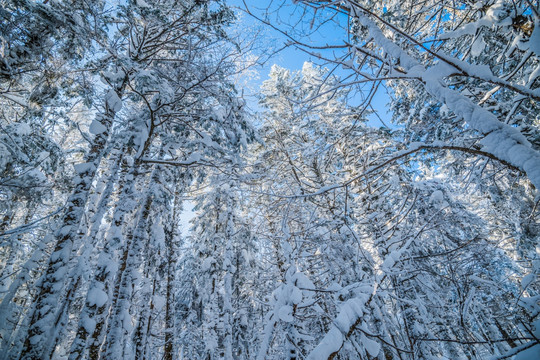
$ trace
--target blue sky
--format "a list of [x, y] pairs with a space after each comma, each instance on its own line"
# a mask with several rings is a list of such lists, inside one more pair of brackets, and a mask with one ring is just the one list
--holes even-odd
[[[252, 13], [261, 18], [265, 18], [265, 13], [269, 10], [271, 22], [282, 30], [288, 30], [288, 34], [294, 37], [301, 33], [311, 32], [310, 37], [302, 36], [301, 40], [314, 45], [323, 46], [327, 44], [342, 44], [347, 35], [343, 28], [347, 23], [346, 15], [338, 15], [317, 29], [312, 28], [313, 12], [303, 13], [303, 7], [293, 4], [293, 0], [246, 0], [245, 2]], [[259, 76], [250, 80], [249, 89], [245, 89], [244, 93], [251, 108], [255, 110], [258, 108], [256, 102], [256, 94], [262, 82], [268, 78], [271, 66], [275, 64], [293, 71], [301, 70], [305, 61], [310, 61], [324, 66], [320, 60], [293, 46], [284, 47], [289, 40], [286, 35], [263, 24], [256, 19], [238, 9], [239, 20], [236, 26], [240, 32], [244, 32], [248, 29], [260, 28], [262, 32], [261, 40], [263, 48], [269, 50], [282, 49], [273, 56], [262, 66], [255, 68]], [[387, 94], [382, 85], [373, 100], [372, 105], [386, 125], [390, 125], [390, 114], [387, 114]], [[351, 72], [331, 64], [327, 67], [338, 76], [346, 77]], [[383, 125], [376, 115], [370, 115], [368, 125], [379, 127]], [[245, 8], [244, 2], [240, 0], [228, 0], [227, 3], [234, 7]], [[317, 51], [330, 58], [334, 57], [331, 52]], [[360, 102], [359, 96], [351, 100], [352, 104]], [[294, 24], [297, 30], [291, 29], [288, 24]], [[321, 16], [329, 17], [328, 14], [315, 14]]]

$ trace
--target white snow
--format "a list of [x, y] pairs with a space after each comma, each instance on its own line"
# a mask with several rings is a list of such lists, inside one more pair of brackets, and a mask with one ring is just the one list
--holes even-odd
[[529, 274], [525, 276], [524, 276], [521, 282], [521, 284], [522, 288], [526, 288], [535, 280], [536, 276], [535, 274]]
[[435, 190], [431, 195], [429, 201], [431, 203], [441, 203], [443, 200], [444, 202], [444, 197], [442, 191], [438, 190]]
[[111, 89], [107, 93], [105, 99], [106, 104], [110, 110], [111, 109], [115, 113], [121, 110], [122, 106], [122, 102], [115, 91]]
[[6, 167], [8, 163], [12, 161], [12, 158], [10, 153], [6, 147], [2, 144], [0, 142], [0, 173], [3, 172]]
[[74, 165], [74, 170], [75, 168], [76, 173], [80, 174], [88, 172], [93, 166], [93, 163], [80, 163]]
[[123, 321], [123, 328], [128, 331], [130, 331], [133, 329], [133, 325], [131, 316], [128, 309], [123, 309], [123, 311], [121, 317]]
[[201, 265], [201, 270], [204, 271], [208, 271], [213, 263], [214, 263], [214, 259], [213, 257], [209, 257], [205, 259]]
[[484, 50], [486, 46], [486, 44], [483, 39], [483, 36], [480, 34], [475, 40], [471, 48], [471, 55], [475, 57], [481, 55]]
[[369, 354], [373, 357], [377, 357], [379, 353], [381, 348], [380, 344], [376, 341], [372, 340], [368, 338], [362, 333], [360, 339], [361, 342], [363, 346]]
[[286, 322], [290, 322], [294, 321], [293, 310], [292, 306], [288, 305], [284, 305], [279, 309], [278, 314], [279, 318], [283, 321]]
[[90, 305], [97, 305], [95, 306], [100, 307], [102, 306], [107, 302], [108, 298], [107, 294], [102, 290], [96, 287], [94, 287], [88, 291], [87, 300]]
[[297, 272], [293, 277], [293, 280], [296, 286], [302, 289], [312, 290], [316, 289], [315, 285], [314, 284], [305, 274], [301, 272]]
[[85, 315], [84, 318], [81, 319], [82, 326], [83, 326], [87, 333], [92, 334], [94, 331], [96, 326], [96, 322], [94, 319], [90, 319], [89, 317]]
[[28, 124], [24, 123], [20, 122], [22, 123], [17, 123], [15, 129], [15, 133], [20, 136], [22, 136], [29, 135], [31, 132], [32, 131], [30, 126]]
[[94, 119], [91, 124], [89, 128], [90, 133], [97, 135], [102, 133], [106, 131], [107, 129], [101, 122], [95, 119]]
[[144, 149], [145, 142], [147, 141], [149, 134], [148, 126], [144, 123], [140, 123], [138, 127], [138, 131], [133, 141], [138, 146], [137, 151], [135, 158], [138, 158], [142, 153]]
[[195, 152], [191, 153], [187, 160], [184, 162], [189, 163], [195, 163], [200, 161], [201, 159], [201, 154], [198, 152]]
[[156, 295], [154, 295], [153, 299], [153, 303], [156, 310], [159, 311], [163, 308], [166, 303], [166, 299], [162, 296]]
[[107, 71], [103, 71], [102, 75], [112, 82], [116, 82], [121, 79], [125, 77], [125, 75], [124, 71], [120, 70], [119, 71], [115, 73]]
[[2, 96], [22, 106], [27, 107], [29, 106], [28, 102], [22, 97], [15, 94], [9, 93], [0, 93], [0, 96]]
[[315, 360], [328, 359], [331, 354], [339, 350], [344, 341], [344, 336], [336, 327], [332, 327], [328, 332], [323, 339], [312, 352], [308, 355], [307, 360]]
[[165, 232], [162, 224], [161, 223], [157, 223], [152, 226], [153, 228], [153, 239], [154, 243], [157, 248], [164, 248], [165, 246]]
[[136, 0], [136, 2], [137, 6], [145, 8], [150, 7], [150, 5], [144, 0]]
[[303, 297], [302, 292], [300, 289], [295, 286], [292, 286], [292, 288], [290, 296], [290, 300], [293, 304], [297, 304], [301, 303]]
[[[339, 350], [345, 340], [344, 334], [348, 333], [350, 329], [363, 314], [363, 309], [368, 298], [365, 294], [361, 294], [357, 297], [349, 300], [342, 305], [340, 312], [334, 321], [331, 328], [317, 346], [309, 355], [306, 359], [311, 360], [326, 359], [334, 352]], [[375, 346], [369, 343], [372, 351], [375, 351]]]

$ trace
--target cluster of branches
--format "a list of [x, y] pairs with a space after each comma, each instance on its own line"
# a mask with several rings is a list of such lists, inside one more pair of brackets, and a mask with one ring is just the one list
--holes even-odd
[[[0, 359], [142, 359], [383, 359], [534, 358], [540, 350], [539, 226], [540, 144], [539, 119], [540, 31], [538, 3], [527, 1], [327, 1], [274, 2], [260, 13], [245, 1], [244, 10], [288, 38], [287, 46], [295, 46], [320, 64], [307, 63], [297, 73], [275, 66], [261, 88], [257, 130], [252, 125], [232, 80], [247, 65], [243, 57], [253, 44], [229, 36], [234, 14], [221, 0], [64, 1], [0, 0], [0, 127]], [[393, 120], [378, 128], [368, 125], [375, 98], [382, 87], [387, 90]], [[308, 39], [328, 26], [339, 32], [339, 44], [315, 44]], [[191, 233], [183, 238], [182, 215], [186, 198], [196, 205]]]
[[224, 171], [238, 163], [238, 154], [255, 134], [243, 115], [244, 102], [236, 95], [232, 79], [243, 66], [238, 57], [250, 43], [230, 38], [225, 30], [235, 18], [232, 11], [219, 1], [130, 1], [123, 3], [75, 1], [65, 2], [1, 1], [0, 105], [2, 110], [0, 142], [0, 188], [2, 219], [0, 234], [1, 275], [0, 280], [0, 359], [43, 359], [63, 357], [73, 359], [176, 358], [179, 350], [176, 312], [177, 260], [180, 249], [180, 213], [191, 182], [205, 178], [204, 166], [214, 166]]
[[[538, 103], [540, 55], [539, 3], [520, 1], [449, 2], [445, 1], [300, 1], [278, 2], [263, 10], [245, 1], [243, 10], [287, 38], [287, 45], [296, 47], [330, 70], [310, 85], [313, 90], [299, 90], [308, 81], [275, 71], [273, 96], [264, 95], [266, 104], [281, 95], [281, 104], [269, 106], [269, 133], [279, 150], [268, 151], [274, 156], [282, 155], [276, 175], [289, 171], [289, 181], [275, 181], [264, 193], [275, 207], [273, 214], [284, 214], [281, 221], [267, 219], [278, 239], [273, 247], [281, 249], [282, 283], [292, 282], [286, 264], [308, 275], [313, 282], [333, 273], [342, 287], [370, 287], [336, 300], [324, 299], [331, 281], [310, 289], [321, 296], [309, 305], [276, 297], [273, 328], [283, 320], [289, 332], [285, 339], [268, 338], [263, 351], [277, 351], [268, 344], [289, 344], [292, 355], [277, 352], [275, 356], [319, 358], [484, 358], [492, 354], [499, 358], [535, 358], [538, 354], [538, 254], [533, 245], [538, 242], [537, 209], [540, 161]], [[354, 239], [355, 259], [332, 255], [328, 261], [372, 267], [368, 276], [350, 271], [333, 272], [340, 265], [313, 266], [306, 250], [312, 244], [311, 255], [325, 256], [334, 230], [339, 249], [345, 246], [347, 237]], [[390, 128], [386, 123], [376, 136], [362, 125], [373, 108], [373, 97], [385, 85], [393, 120]], [[339, 120], [324, 112], [331, 99], [341, 97], [359, 101], [352, 118], [340, 113]], [[508, 254], [507, 264], [498, 269], [479, 259], [491, 251]], [[482, 298], [476, 310], [488, 312], [466, 325], [471, 303]], [[507, 278], [488, 285], [476, 283], [486, 276], [505, 273]], [[507, 322], [489, 299], [508, 302]], [[305, 342], [312, 328], [325, 334], [314, 346]], [[301, 314], [297, 309], [315, 309], [320, 305], [330, 322], [321, 321], [321, 311], [311, 315]], [[292, 306], [292, 317], [278, 317], [286, 306]], [[496, 296], [490, 292], [503, 283], [509, 288]], [[512, 221], [504, 214], [511, 208], [521, 220]], [[426, 216], [439, 203], [438, 211], [421, 220], [418, 215]], [[480, 221], [487, 232], [472, 229]], [[454, 294], [444, 300], [438, 296], [446, 291]], [[452, 290], [444, 285], [447, 280], [458, 287]], [[462, 262], [477, 261], [474, 269]], [[335, 139], [325, 138], [340, 128]], [[361, 149], [358, 144], [366, 137], [370, 138]], [[308, 121], [309, 114], [323, 118]], [[277, 119], [286, 118], [292, 128]], [[310, 213], [306, 201], [315, 204]], [[456, 313], [441, 304], [455, 306]], [[276, 105], [284, 109], [277, 116]], [[384, 140], [390, 143], [376, 150]], [[315, 324], [309, 321], [310, 317], [320, 320]], [[326, 128], [322, 123], [336, 121]], [[417, 245], [434, 248], [420, 250]], [[442, 313], [451, 317], [441, 321]], [[304, 78], [318, 78], [304, 73]], [[330, 31], [332, 36], [318, 35]], [[395, 197], [403, 201], [392, 203]]]

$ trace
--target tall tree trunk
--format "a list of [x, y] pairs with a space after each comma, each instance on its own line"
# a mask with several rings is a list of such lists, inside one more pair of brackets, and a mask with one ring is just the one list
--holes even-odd
[[[152, 324], [152, 317], [154, 306], [153, 296], [155, 296], [156, 288], [156, 279], [154, 278], [152, 285], [152, 291], [145, 294], [143, 294], [143, 302], [136, 328], [133, 337], [133, 342], [135, 346], [135, 360], [143, 360], [148, 359], [149, 338], [148, 337]], [[151, 272], [152, 276], [155, 272]]]
[[224, 351], [225, 349], [224, 359], [229, 360], [233, 360], [233, 316], [232, 293], [232, 279], [233, 275], [232, 254], [232, 243], [228, 229], [227, 230], [227, 240], [224, 259], [224, 271], [225, 269], [224, 282], [223, 309], [224, 315], [224, 329], [223, 333], [224, 339]]
[[[125, 344], [131, 325], [131, 315], [128, 313], [131, 306], [131, 299], [133, 292], [135, 273], [140, 262], [141, 248], [141, 244], [144, 239], [144, 233], [146, 229], [151, 210], [153, 199], [151, 194], [146, 194], [141, 210], [137, 218], [135, 229], [127, 237], [126, 245], [123, 260], [117, 276], [121, 281], [117, 289], [115, 289], [115, 294], [118, 294], [108, 326], [102, 354], [104, 359], [116, 359], [122, 356]], [[92, 360], [96, 358], [91, 356]]]
[[49, 355], [46, 351], [51, 341], [51, 337], [55, 330], [55, 311], [64, 289], [64, 283], [68, 270], [68, 265], [71, 258], [73, 245], [77, 235], [77, 229], [82, 218], [92, 184], [108, 141], [114, 118], [119, 110], [117, 102], [122, 96], [127, 80], [127, 76], [117, 90], [109, 90], [105, 104], [105, 113], [97, 118], [105, 130], [96, 135], [89, 151], [85, 157], [84, 162], [76, 167], [78, 174], [75, 178], [75, 187], [67, 202], [66, 209], [55, 236], [56, 242], [40, 286], [34, 310], [29, 313], [31, 318], [21, 355], [21, 359], [47, 359]]
[[[11, 283], [18, 251], [23, 239], [23, 234], [20, 232], [18, 236], [14, 236], [10, 239], [11, 245], [7, 251], [8, 253], [6, 257], [5, 256], [6, 261], [0, 275], [0, 295], [7, 291]], [[36, 204], [32, 201], [28, 201], [26, 208], [26, 214], [23, 220], [23, 224], [29, 224], [36, 210]]]
[[[0, 285], [2, 289], [6, 289], [5, 294], [0, 305], [0, 324], [3, 324], [0, 330], [0, 349], [8, 349], [16, 329], [19, 323], [22, 313], [22, 309], [18, 309], [17, 305], [14, 301], [15, 296], [20, 287], [30, 279], [30, 272], [36, 263], [33, 255], [23, 266], [13, 281], [12, 275], [19, 245], [22, 241], [23, 234], [19, 234], [14, 240], [14, 244], [11, 246], [8, 260], [1, 276], [2, 278]], [[23, 221], [24, 224], [28, 224], [31, 220], [35, 212], [35, 204], [29, 203], [27, 207], [27, 213]], [[5, 351], [0, 357], [5, 356]]]
[[167, 223], [164, 227], [165, 237], [165, 262], [161, 264], [166, 267], [166, 282], [165, 315], [165, 325], [164, 334], [165, 338], [164, 347], [164, 360], [173, 360], [175, 352], [174, 348], [175, 340], [175, 310], [174, 290], [176, 278], [176, 254], [175, 239], [178, 234], [177, 226], [180, 214], [181, 204], [181, 192], [176, 191], [173, 203], [172, 213], [169, 217]]
[[[136, 171], [134, 166], [129, 166], [128, 161], [124, 160], [122, 166], [118, 188], [119, 194], [119, 205], [115, 208], [111, 225], [105, 236], [106, 240], [103, 248], [98, 258], [97, 267], [88, 291], [86, 300], [79, 319], [79, 324], [76, 336], [71, 346], [69, 359], [72, 360], [85, 358], [86, 349], [92, 348], [94, 353], [99, 354], [99, 349], [105, 336], [104, 332], [113, 297], [113, 291], [120, 279], [115, 279], [115, 265], [117, 261], [117, 253], [124, 243], [122, 232], [126, 214], [132, 210], [129, 205], [133, 200], [135, 184], [134, 175]], [[101, 299], [96, 299], [96, 296], [101, 296]], [[89, 335], [91, 341], [87, 342]]]
[[52, 359], [58, 342], [62, 339], [72, 306], [72, 304], [79, 289], [83, 284], [89, 280], [88, 270], [92, 253], [100, 244], [97, 237], [101, 223], [106, 212], [108, 203], [110, 202], [114, 187], [117, 182], [124, 153], [124, 151], [116, 149], [111, 157], [111, 161], [110, 174], [104, 178], [105, 187], [96, 195], [99, 200], [95, 206], [95, 211], [89, 223], [90, 228], [87, 234], [81, 233], [78, 235], [84, 239], [82, 242], [84, 246], [78, 259], [78, 263], [71, 272], [69, 283], [67, 287], [66, 295], [57, 312], [55, 325], [57, 330], [53, 337], [49, 351]]
[[[135, 360], [140, 360], [147, 359], [149, 344], [149, 335], [152, 324], [152, 318], [154, 307], [154, 297], [156, 294], [156, 272], [158, 265], [158, 260], [161, 256], [159, 247], [154, 245], [154, 235], [152, 231], [152, 226], [156, 220], [150, 218], [147, 224], [146, 232], [149, 234], [143, 254], [144, 258], [144, 281], [153, 283], [150, 289], [149, 284], [143, 284], [139, 292], [138, 300], [140, 300], [139, 303], [134, 305], [139, 307], [137, 325], [132, 337], [132, 341], [135, 346]], [[153, 218], [159, 217], [156, 213]]]
[[[153, 171], [143, 199], [134, 223], [134, 228], [127, 233], [122, 262], [117, 273], [117, 279], [113, 293], [111, 313], [107, 326], [106, 334], [102, 348], [98, 349], [95, 342], [90, 349], [90, 358], [95, 359], [102, 358], [107, 359], [117, 358], [122, 355], [125, 345], [125, 340], [129, 334], [131, 318], [129, 311], [131, 307], [131, 299], [134, 288], [135, 273], [139, 267], [141, 254], [143, 253], [142, 245], [145, 239], [147, 231], [154, 198], [152, 186], [159, 182], [160, 171], [160, 167], [156, 166]], [[136, 160], [134, 165], [134, 169], [140, 170], [140, 161]]]

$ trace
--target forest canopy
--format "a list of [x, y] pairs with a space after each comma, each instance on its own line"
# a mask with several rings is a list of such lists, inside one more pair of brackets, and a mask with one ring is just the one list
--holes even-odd
[[[538, 1], [280, 0], [0, 0], [0, 360], [17, 359], [227, 359], [358, 359], [367, 360], [461, 359], [540, 360], [540, 5]], [[286, 67], [293, 59], [304, 63], [300, 69]]]

